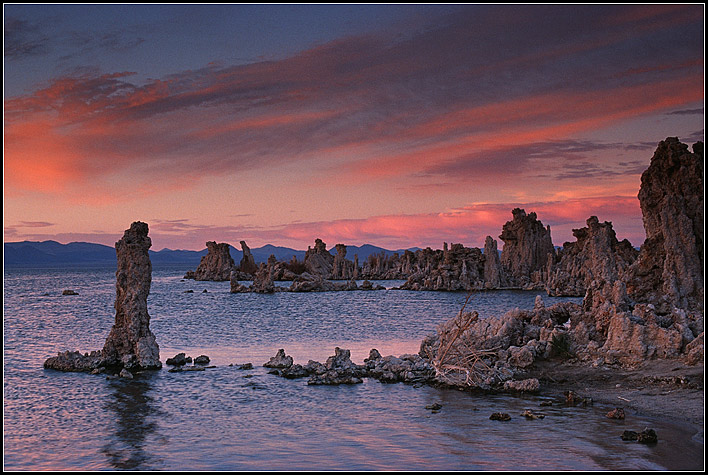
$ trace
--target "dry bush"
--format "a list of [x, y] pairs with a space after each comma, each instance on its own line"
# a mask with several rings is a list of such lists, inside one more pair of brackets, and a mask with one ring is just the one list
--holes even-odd
[[440, 325], [437, 330], [438, 338], [437, 350], [427, 347], [428, 357], [436, 372], [436, 378], [451, 385], [480, 386], [484, 385], [486, 380], [495, 374], [495, 370], [486, 363], [483, 358], [496, 353], [496, 349], [484, 349], [476, 348], [467, 332], [473, 323], [478, 320], [479, 315], [477, 311], [467, 312], [465, 310], [473, 293], [469, 293], [466, 298], [461, 310], [456, 317]]

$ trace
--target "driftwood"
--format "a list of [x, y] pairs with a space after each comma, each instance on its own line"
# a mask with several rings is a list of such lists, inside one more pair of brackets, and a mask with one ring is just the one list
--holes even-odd
[[484, 386], [489, 379], [496, 374], [495, 369], [485, 362], [484, 357], [496, 354], [497, 348], [489, 349], [481, 349], [472, 344], [470, 337], [466, 333], [472, 324], [479, 319], [479, 315], [477, 311], [467, 312], [465, 310], [473, 294], [469, 292], [460, 311], [456, 317], [438, 326], [437, 332], [438, 336], [438, 342], [437, 349], [427, 348], [428, 357], [435, 370], [437, 379], [443, 382], [454, 385], [476, 386]]

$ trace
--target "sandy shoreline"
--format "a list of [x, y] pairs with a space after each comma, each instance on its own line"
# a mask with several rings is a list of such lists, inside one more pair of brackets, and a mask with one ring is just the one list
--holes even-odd
[[541, 383], [541, 393], [556, 396], [568, 390], [572, 390], [581, 396], [592, 398], [594, 402], [623, 408], [647, 416], [667, 419], [677, 424], [689, 426], [696, 431], [695, 440], [704, 444], [705, 403], [704, 380], [704, 365], [688, 366], [677, 360], [650, 360], [633, 369], [610, 366], [591, 367], [578, 363], [550, 361], [538, 362], [533, 370], [529, 371], [528, 376], [538, 378]]

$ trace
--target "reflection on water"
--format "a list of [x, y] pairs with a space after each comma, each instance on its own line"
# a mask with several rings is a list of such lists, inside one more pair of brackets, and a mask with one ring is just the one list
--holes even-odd
[[138, 375], [136, 380], [113, 380], [110, 384], [113, 390], [105, 405], [105, 409], [115, 414], [115, 429], [114, 436], [109, 438], [102, 450], [108, 458], [112, 468], [124, 470], [151, 469], [157, 461], [146, 446], [148, 437], [154, 433], [158, 426], [157, 417], [164, 413], [158, 409], [151, 394], [153, 372], [145, 372]]
[[[691, 440], [692, 434], [630, 414], [624, 422], [605, 419], [606, 407], [568, 408], [558, 405], [542, 408], [546, 419], [527, 421], [519, 415], [526, 409], [540, 410], [538, 399], [381, 383], [367, 379], [360, 385], [336, 387], [308, 386], [306, 380], [288, 380], [270, 374], [261, 366], [281, 347], [301, 365], [312, 359], [324, 362], [337, 346], [351, 350], [352, 360], [360, 364], [374, 347], [386, 355], [418, 352], [419, 342], [442, 322], [454, 316], [464, 301], [465, 293], [412, 292], [395, 290], [316, 293], [230, 294], [228, 282], [198, 282], [181, 280], [184, 270], [153, 269], [153, 284], [148, 302], [152, 329], [160, 343], [162, 361], [182, 351], [193, 357], [206, 353], [217, 367], [201, 372], [170, 373], [165, 370], [138, 374], [134, 380], [107, 380], [101, 376], [43, 370], [44, 359], [66, 349], [86, 351], [101, 348], [114, 320], [115, 269], [6, 271], [4, 285], [4, 468], [10, 470], [598, 470], [701, 469], [703, 445]], [[476, 293], [470, 305], [484, 317], [514, 308], [532, 308], [537, 294], [549, 305], [557, 301], [538, 292], [500, 292]], [[618, 438], [625, 428], [642, 430], [646, 425], [656, 428], [661, 443], [655, 447], [623, 443]], [[489, 421], [491, 412], [509, 412], [511, 422]], [[437, 415], [424, 408], [436, 401], [444, 406]], [[256, 368], [246, 371], [228, 365], [252, 362]], [[61, 296], [64, 288], [77, 289], [78, 296]]]

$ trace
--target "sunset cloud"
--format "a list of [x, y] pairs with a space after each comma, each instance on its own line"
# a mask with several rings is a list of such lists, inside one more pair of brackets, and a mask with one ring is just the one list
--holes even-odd
[[[473, 5], [452, 15], [433, 16], [410, 27], [337, 37], [285, 56], [240, 64], [205, 57], [201, 68], [175, 70], [150, 80], [135, 62], [135, 69], [100, 70], [83, 63], [69, 74], [56, 73], [25, 94], [5, 97], [5, 195], [17, 199], [16, 206], [29, 196], [47, 196], [55, 204], [109, 209], [112, 206], [157, 202], [162, 210], [177, 193], [192, 195], [188, 218], [184, 222], [176, 209], [157, 226], [167, 234], [181, 235], [193, 245], [203, 238], [197, 224], [198, 202], [215, 195], [213, 185], [253, 189], [256, 182], [265, 191], [272, 185], [274, 195], [289, 187], [294, 195], [309, 195], [309, 188], [355, 198], [364, 189], [391, 201], [391, 213], [356, 213], [354, 199], [338, 207], [353, 211], [342, 217], [303, 215], [304, 204], [298, 210], [301, 223], [272, 228], [272, 238], [308, 241], [319, 226], [333, 237], [401, 242], [404, 238], [426, 237], [426, 226], [461, 240], [469, 235], [462, 224], [488, 216], [465, 209], [461, 215], [436, 214], [428, 201], [435, 194], [438, 210], [461, 209], [469, 200], [503, 204], [508, 214], [514, 197], [521, 203], [550, 203], [554, 193], [579, 200], [637, 195], [638, 177], [647, 165], [655, 144], [667, 136], [681, 134], [698, 140], [704, 101], [702, 8], [694, 5]], [[15, 17], [6, 18], [6, 41], [15, 59], [51, 54], [50, 44], [71, 51], [63, 55], [62, 65], [89, 56], [89, 51], [117, 52], [145, 47], [152, 40], [146, 25], [58, 33], [46, 24]], [[235, 216], [211, 230], [224, 234], [248, 231], [252, 225], [263, 231], [266, 211], [255, 199], [236, 204], [255, 219], [249, 224]], [[682, 126], [653, 138], [635, 124], [657, 116]], [[276, 225], [285, 222], [284, 211], [270, 219]], [[616, 137], [624, 124], [627, 137]]]

